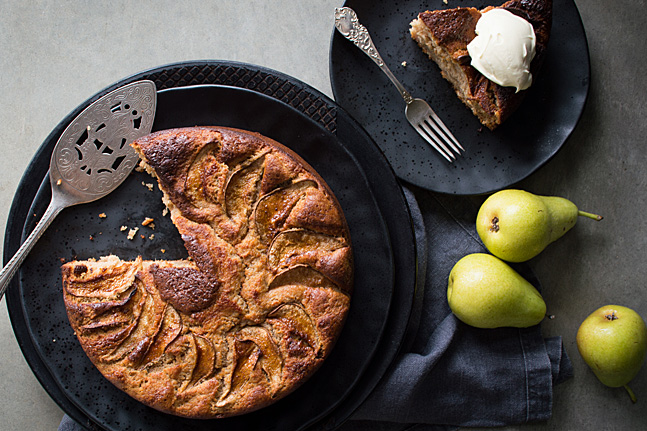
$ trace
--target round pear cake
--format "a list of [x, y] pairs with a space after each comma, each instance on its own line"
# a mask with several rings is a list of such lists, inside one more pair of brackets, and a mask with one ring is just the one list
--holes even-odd
[[90, 360], [109, 381], [138, 401], [161, 411], [189, 418], [220, 418], [242, 414], [267, 406], [293, 391], [313, 374], [329, 354], [341, 330], [349, 308], [353, 276], [352, 253], [349, 230], [340, 206], [324, 180], [302, 159], [280, 143], [256, 133], [224, 127], [193, 127], [160, 131], [132, 142], [147, 171], [156, 177], [166, 205], [189, 255], [185, 260], [146, 260], [145, 255], [128, 262], [112, 255], [65, 263], [62, 267], [64, 301], [72, 328]]

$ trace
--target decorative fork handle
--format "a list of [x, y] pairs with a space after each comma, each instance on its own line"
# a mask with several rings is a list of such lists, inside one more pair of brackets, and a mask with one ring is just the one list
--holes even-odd
[[351, 41], [376, 63], [396, 87], [407, 104], [409, 104], [413, 99], [411, 95], [396, 78], [383, 60], [373, 42], [367, 29], [359, 21], [356, 12], [352, 9], [348, 7], [342, 7], [340, 8], [335, 8], [335, 27], [346, 38]]

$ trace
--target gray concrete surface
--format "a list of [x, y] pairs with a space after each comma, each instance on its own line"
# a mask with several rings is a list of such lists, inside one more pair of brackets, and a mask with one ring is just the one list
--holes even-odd
[[[0, 240], [4, 231], [9, 205], [22, 174], [40, 144], [58, 122], [87, 97], [119, 79], [148, 68], [183, 60], [216, 59], [243, 61], [268, 67], [294, 76], [329, 95], [328, 54], [333, 8], [341, 4], [340, 0], [261, 1], [235, 0], [181, 1], [24, 1], [0, 0], [0, 194]], [[518, 186], [537, 193], [561, 195], [574, 201], [579, 207], [605, 215], [602, 223], [583, 221], [559, 243], [554, 244], [531, 263], [542, 282], [549, 309], [556, 318], [543, 324], [545, 335], [561, 335], [575, 366], [575, 378], [555, 389], [553, 417], [548, 422], [505, 428], [509, 430], [638, 430], [647, 428], [647, 366], [632, 383], [639, 400], [632, 406], [623, 390], [607, 388], [599, 384], [577, 353], [574, 336], [581, 321], [594, 309], [611, 302], [632, 306], [647, 318], [647, 216], [647, 152], [645, 148], [647, 131], [644, 73], [647, 68], [644, 45], [647, 17], [644, 0], [576, 0], [588, 35], [592, 66], [591, 95], [581, 122], [566, 146], [552, 161]], [[0, 310], [0, 430], [55, 430], [63, 414], [35, 379], [18, 349], [3, 300]]]

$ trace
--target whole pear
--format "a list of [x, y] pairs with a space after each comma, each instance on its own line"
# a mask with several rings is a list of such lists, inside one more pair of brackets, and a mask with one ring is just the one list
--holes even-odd
[[528, 327], [538, 324], [546, 316], [546, 305], [542, 297], [535, 287], [526, 280], [505, 262], [489, 254], [475, 253], [464, 257], [455, 264], [449, 275], [447, 295], [449, 306], [458, 319], [469, 325], [480, 328], [517, 327]]
[[494, 255], [506, 261], [513, 262], [521, 262], [526, 261], [537, 255], [548, 245], [562, 236], [575, 225], [579, 215], [599, 220], [603, 219], [600, 216], [581, 211], [570, 201], [564, 198], [552, 196], [540, 196], [521, 190], [509, 189], [497, 192], [486, 199], [482, 205], [477, 215], [476, 224], [477, 231], [486, 248]]
[[608, 305], [596, 310], [585, 319], [578, 330], [576, 338], [579, 353], [600, 381], [608, 387], [624, 387], [634, 403], [637, 399], [628, 384], [636, 375], [643, 365], [647, 350], [647, 327], [641, 316], [633, 310], [624, 306]]

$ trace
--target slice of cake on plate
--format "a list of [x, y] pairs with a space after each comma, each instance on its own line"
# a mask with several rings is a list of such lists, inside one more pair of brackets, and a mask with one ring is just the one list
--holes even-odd
[[441, 70], [442, 76], [452, 84], [458, 96], [472, 111], [484, 125], [493, 130], [502, 123], [518, 108], [544, 60], [552, 23], [552, 0], [511, 0], [500, 6], [489, 6], [481, 10], [471, 7], [460, 7], [452, 9], [421, 12], [411, 23], [410, 34], [429, 57], [437, 63]]

